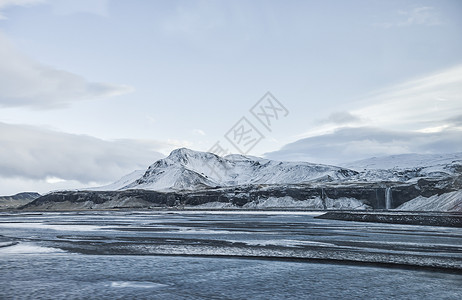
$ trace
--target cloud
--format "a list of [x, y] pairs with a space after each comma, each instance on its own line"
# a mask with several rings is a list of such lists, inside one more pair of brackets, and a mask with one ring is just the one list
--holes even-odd
[[439, 19], [438, 14], [433, 7], [419, 7], [413, 9], [409, 11], [400, 11], [399, 13], [407, 17], [407, 19], [403, 22], [399, 23], [399, 26], [422, 25], [437, 25], [441, 24]]
[[105, 17], [108, 16], [108, 5], [110, 0], [0, 0], [0, 19], [8, 19], [1, 11], [9, 7], [16, 6], [29, 7], [35, 5], [47, 5], [51, 6], [52, 12], [58, 15], [69, 15], [77, 13], [85, 13], [97, 15]]
[[45, 1], [43, 0], [0, 0], [0, 20], [2, 19], [6, 19], [6, 18], [2, 12], [2, 10], [8, 7], [15, 6], [31, 6], [33, 5], [45, 3]]
[[433, 74], [410, 80], [394, 86], [371, 93], [362, 99], [352, 103], [348, 111], [333, 113], [326, 118], [319, 121], [318, 125], [301, 135], [299, 140], [283, 146], [280, 150], [265, 154], [268, 158], [294, 161], [299, 160], [334, 164], [371, 157], [405, 153], [449, 153], [462, 151], [462, 64], [451, 68], [440, 71]]
[[335, 112], [329, 115], [326, 119], [322, 120], [321, 119], [321, 123], [325, 123], [330, 124], [328, 123], [343, 125], [360, 122], [361, 120], [359, 117], [347, 111], [342, 111], [340, 112]]
[[434, 74], [411, 80], [399, 85], [373, 93], [357, 104], [358, 108], [352, 108], [351, 112], [364, 120], [368, 120], [368, 125], [378, 127], [413, 130], [421, 130], [426, 128], [426, 126], [438, 126], [447, 125], [446, 119], [455, 117], [462, 114], [462, 64], [452, 68], [441, 71]]
[[372, 92], [358, 100], [349, 103], [348, 111], [335, 112], [323, 119], [319, 120], [317, 124], [297, 137], [301, 138], [315, 136], [332, 132], [347, 125], [363, 126], [388, 129], [389, 130], [404, 131], [436, 132], [445, 129], [456, 129], [461, 126], [456, 124], [462, 114], [462, 64], [454, 67], [414, 79], [383, 89]]
[[199, 129], [193, 129], [193, 133], [196, 135], [198, 135], [205, 136], [206, 134], [203, 130]]
[[31, 60], [17, 51], [4, 35], [0, 31], [0, 106], [7, 107], [12, 107], [25, 106], [42, 109], [46, 109], [64, 107], [74, 102], [105, 97], [111, 97], [127, 93], [133, 91], [133, 88], [127, 85], [119, 85], [108, 83], [101, 83], [89, 82], [82, 77], [67, 71], [56, 69]]
[[185, 35], [191, 37], [201, 36], [205, 33], [215, 30], [224, 26], [227, 20], [225, 11], [224, 11], [214, 2], [207, 2], [201, 1], [191, 2], [187, 1], [175, 4], [173, 11], [164, 18], [161, 23], [161, 26], [164, 31], [169, 34], [176, 34]]
[[446, 122], [451, 125], [457, 127], [462, 127], [462, 114], [447, 119]]
[[52, 11], [56, 14], [61, 15], [69, 15], [77, 13], [87, 13], [101, 16], [105, 17], [108, 16], [108, 8], [109, 0], [49, 0], [49, 1], [52, 7]]
[[433, 7], [418, 7], [406, 11], [404, 10], [398, 11], [399, 20], [391, 22], [376, 23], [375, 26], [385, 28], [415, 26], [421, 25], [428, 26], [442, 25], [439, 14]]
[[307, 161], [321, 163], [335, 164], [367, 158], [374, 156], [381, 156], [408, 153], [450, 153], [462, 151], [462, 131], [458, 130], [448, 129], [438, 132], [431, 132], [427, 133], [410, 131], [399, 131], [368, 127], [358, 127], [354, 128], [347, 127], [338, 129], [332, 133], [302, 139], [286, 145], [279, 150], [274, 152], [266, 153], [265, 157], [278, 160], [301, 161]]
[[108, 141], [89, 136], [70, 134], [48, 130], [33, 126], [5, 124], [0, 122], [0, 178], [20, 178], [29, 180], [58, 181], [62, 180], [79, 182], [83, 184], [94, 182], [111, 182], [136, 169], [143, 169], [155, 161], [164, 156], [156, 150], [166, 145], [155, 141], [122, 139], [123, 140]]

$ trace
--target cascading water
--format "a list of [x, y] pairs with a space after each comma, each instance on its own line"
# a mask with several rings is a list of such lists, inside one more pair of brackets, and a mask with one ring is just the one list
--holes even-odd
[[321, 198], [322, 204], [324, 209], [327, 209], [326, 199], [326, 195], [324, 189], [325, 188], [322, 188], [321, 193]]
[[386, 210], [391, 209], [392, 193], [391, 187], [387, 187], [385, 190], [385, 208], [388, 209]]

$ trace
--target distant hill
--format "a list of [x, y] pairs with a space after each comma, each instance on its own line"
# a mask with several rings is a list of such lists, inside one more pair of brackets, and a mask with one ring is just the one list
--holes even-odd
[[17, 208], [27, 204], [40, 197], [41, 196], [39, 193], [33, 192], [24, 192], [9, 196], [0, 196], [0, 209], [8, 209]]

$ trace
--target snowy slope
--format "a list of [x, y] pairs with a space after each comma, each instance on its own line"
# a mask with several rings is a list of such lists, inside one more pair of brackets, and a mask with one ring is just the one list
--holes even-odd
[[462, 173], [462, 153], [455, 153], [451, 154], [405, 154], [380, 157], [375, 157], [363, 160], [342, 164], [342, 166], [361, 172], [353, 180], [373, 182], [383, 181], [406, 182], [412, 182], [424, 177], [429, 178], [439, 178], [451, 176], [458, 173]]
[[136, 170], [131, 173], [127, 174], [117, 181], [111, 184], [104, 186], [98, 187], [88, 188], [85, 190], [100, 191], [109, 191], [118, 190], [134, 182], [142, 176], [145, 172], [146, 171], [140, 170]]
[[462, 190], [457, 190], [459, 191], [455, 191], [439, 195], [435, 195], [428, 197], [419, 196], [401, 205], [397, 210], [410, 211], [455, 211], [462, 212]]
[[341, 166], [359, 171], [366, 169], [412, 169], [414, 168], [442, 166], [450, 164], [454, 162], [460, 162], [462, 165], [462, 152], [458, 153], [446, 154], [404, 154], [379, 157], [374, 157], [366, 159], [343, 164]]
[[190, 190], [207, 187], [243, 185], [248, 184], [290, 184], [314, 181], [320, 182], [339, 181], [358, 174], [354, 171], [338, 167], [302, 162], [281, 162], [241, 155], [229, 155], [225, 157], [220, 157], [212, 153], [202, 152], [182, 148], [172, 151], [168, 157], [157, 161], [148, 168], [144, 175], [133, 182], [119, 188], [120, 190], [131, 189], [166, 190]]

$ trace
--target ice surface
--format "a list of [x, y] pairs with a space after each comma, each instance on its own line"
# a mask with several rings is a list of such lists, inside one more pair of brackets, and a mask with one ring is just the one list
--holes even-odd
[[156, 288], [169, 287], [167, 286], [169, 285], [152, 282], [144, 281], [115, 281], [110, 283], [110, 286], [114, 288]]
[[54, 253], [62, 253], [66, 252], [62, 250], [57, 248], [47, 247], [40, 246], [33, 243], [27, 243], [20, 243], [5, 247], [0, 247], [0, 255], [3, 254], [33, 254]]
[[5, 228], [39, 228], [55, 230], [72, 231], [80, 231], [78, 232], [86, 231], [90, 231], [101, 230], [104, 228], [100, 226], [88, 225], [77, 225], [55, 224], [33, 223], [23, 222], [25, 223], [0, 223], [0, 228], [4, 227]]

